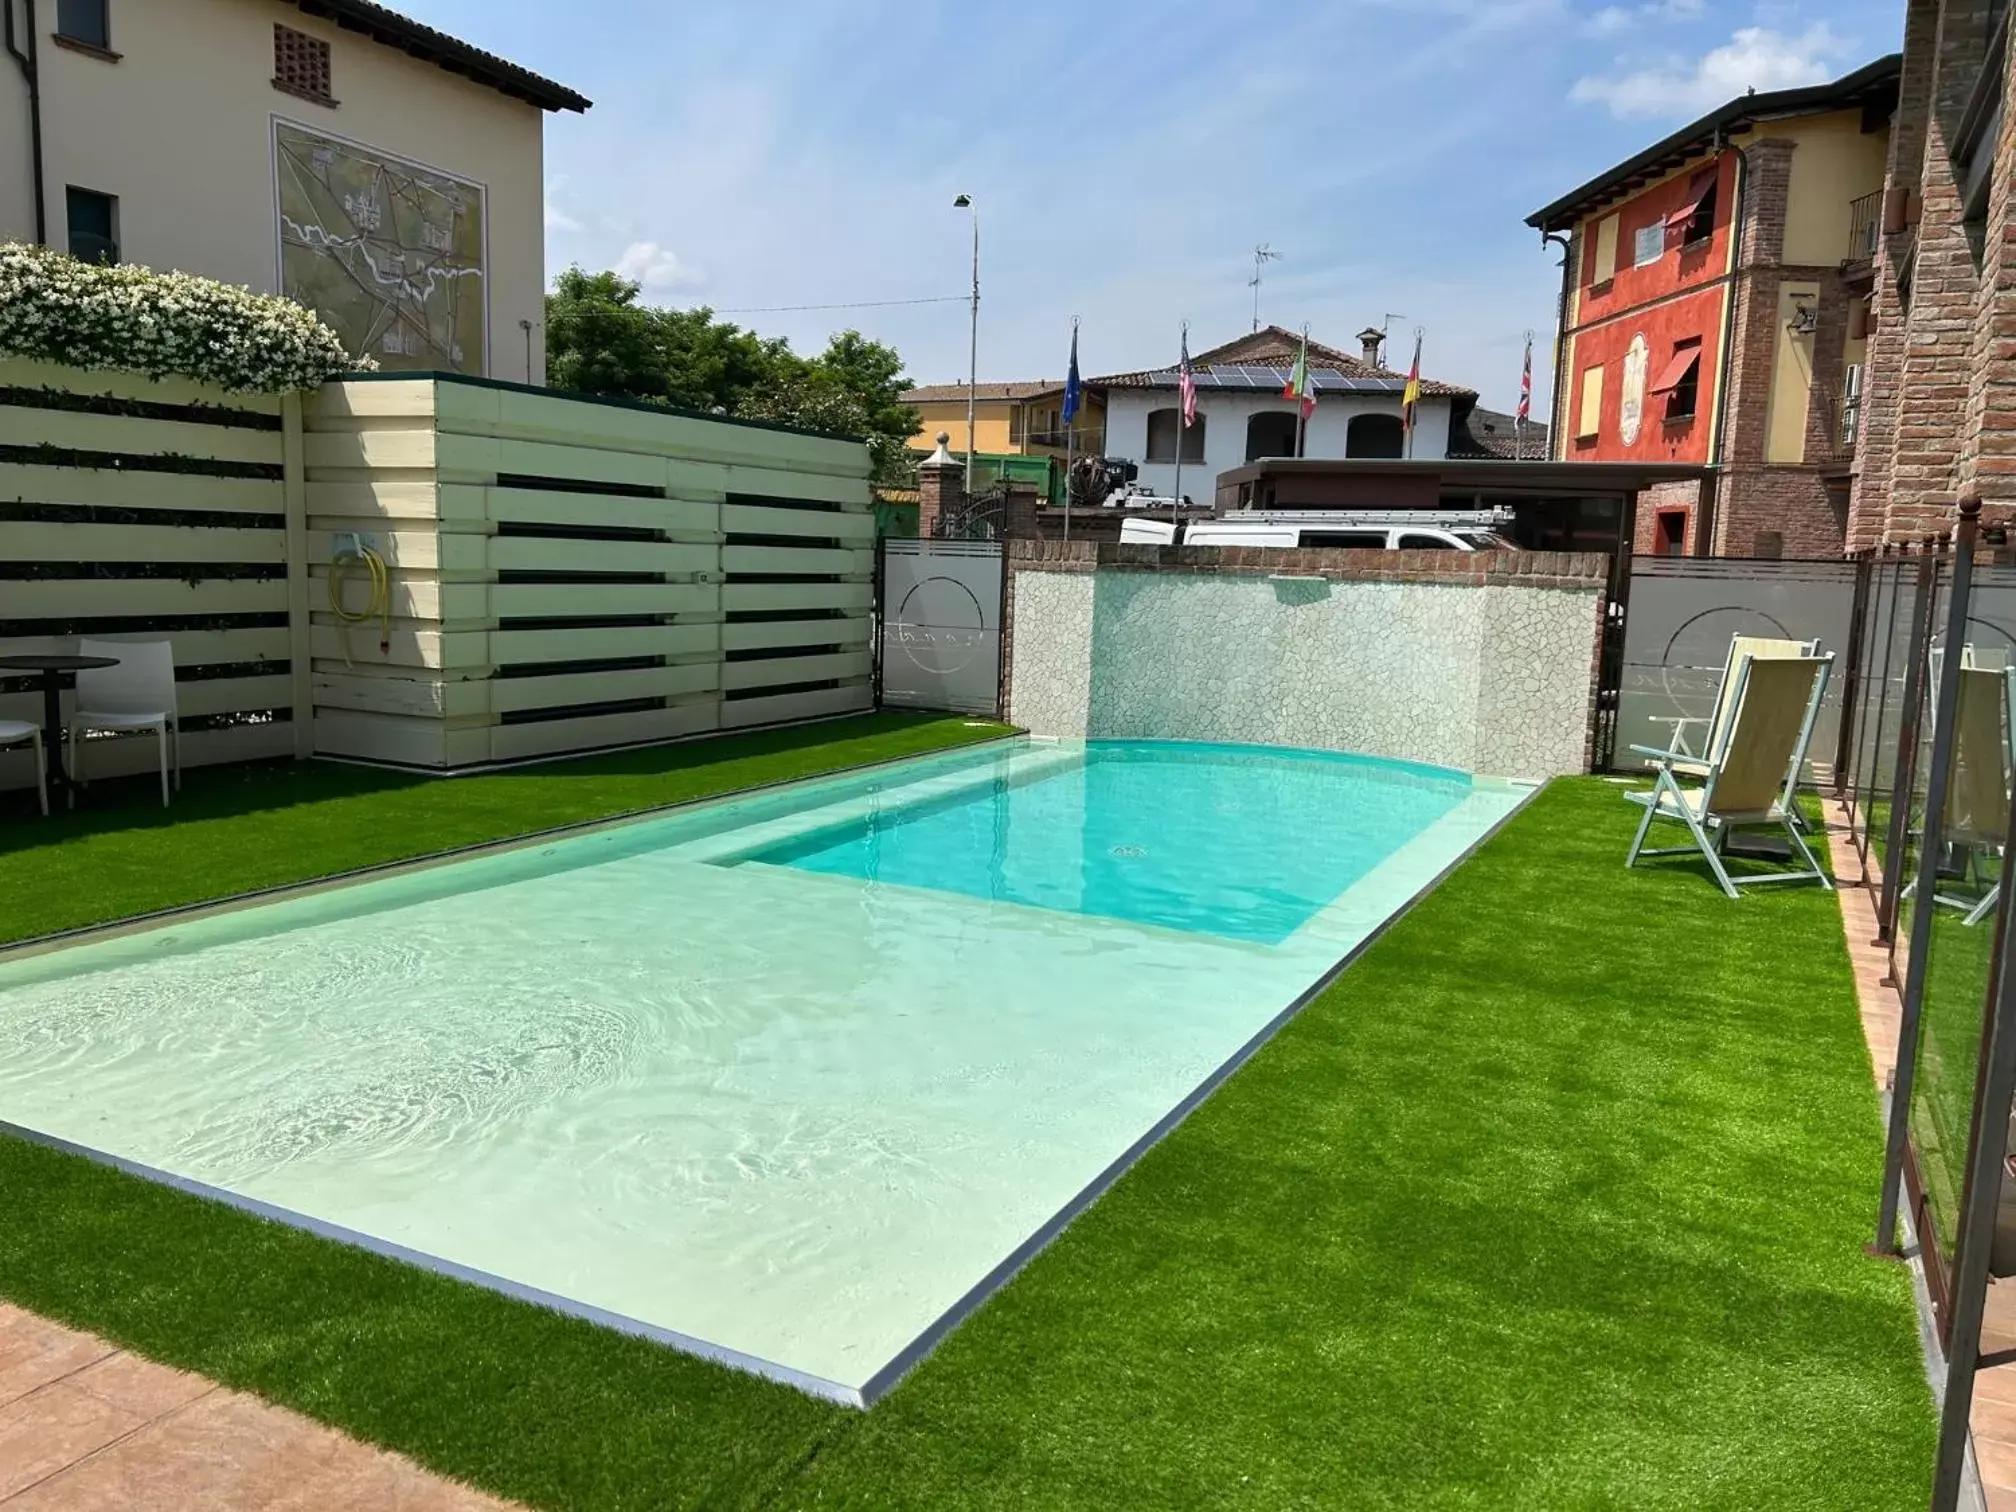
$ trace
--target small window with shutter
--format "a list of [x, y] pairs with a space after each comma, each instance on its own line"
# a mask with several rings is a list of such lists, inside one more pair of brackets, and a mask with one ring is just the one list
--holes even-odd
[[274, 88], [331, 107], [338, 103], [332, 94], [331, 49], [328, 42], [288, 26], [276, 24], [274, 28]]

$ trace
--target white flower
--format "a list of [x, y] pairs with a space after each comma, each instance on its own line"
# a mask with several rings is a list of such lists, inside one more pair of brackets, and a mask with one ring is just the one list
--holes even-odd
[[159, 273], [141, 267], [87, 264], [45, 248], [0, 242], [0, 351], [79, 367], [126, 369], [158, 377], [176, 374], [237, 391], [307, 389], [340, 372], [375, 369], [374, 359], [347, 355], [339, 337], [314, 312], [285, 299], [177, 272]]

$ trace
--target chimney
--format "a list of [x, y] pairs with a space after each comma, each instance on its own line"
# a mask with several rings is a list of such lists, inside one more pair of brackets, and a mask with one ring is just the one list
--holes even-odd
[[1358, 334], [1362, 350], [1362, 360], [1369, 366], [1377, 368], [1382, 366], [1381, 357], [1381, 348], [1386, 338], [1386, 334], [1383, 330], [1369, 327]]

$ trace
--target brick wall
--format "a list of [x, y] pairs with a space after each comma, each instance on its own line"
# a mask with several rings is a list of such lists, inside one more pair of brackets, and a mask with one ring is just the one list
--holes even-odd
[[[1712, 524], [1714, 556], [1838, 557], [1846, 546], [1848, 505], [1839, 420], [1849, 300], [1848, 288], [1837, 266], [1786, 265], [1782, 259], [1785, 221], [1796, 143], [1772, 137], [1747, 147], [1746, 217], [1736, 288], [1725, 433], [1717, 438], [1718, 495]], [[1817, 286], [1817, 306], [1802, 462], [1770, 462], [1769, 437], [1777, 358], [1783, 325], [1782, 291], [1788, 284]]]
[[1690, 481], [1655, 484], [1640, 493], [1638, 501], [1633, 551], [1639, 555], [1660, 554], [1659, 514], [1681, 511], [1686, 515], [1682, 551], [1684, 555], [1699, 555], [1700, 483]]
[[1846, 480], [1829, 480], [1815, 466], [1756, 465], [1726, 468], [1720, 480], [1720, 503], [1716, 516], [1717, 556], [1837, 559], [1843, 553], [1847, 530], [1848, 496]]
[[[1871, 303], [1872, 321], [1865, 364], [1862, 430], [1857, 444], [1849, 513], [1848, 544], [1851, 550], [1866, 550], [1888, 539], [1888, 506], [1900, 414], [1898, 401], [1907, 342], [1907, 323], [1898, 284], [1916, 237], [1909, 228], [1893, 231], [1886, 226], [1877, 246]], [[1892, 120], [1886, 163], [1886, 200], [1916, 183], [1924, 146], [1934, 72], [1939, 13], [1939, 0], [1907, 0], [1898, 105]]]
[[1878, 260], [1864, 432], [1851, 504], [1850, 541], [1857, 546], [1940, 534], [1951, 528], [1959, 495], [1977, 488], [1990, 504], [2016, 502], [2016, 274], [2004, 247], [2016, 112], [2005, 120], [1996, 153], [1985, 233], [1966, 228], [1950, 150], [1987, 43], [1988, 0], [1908, 0], [1900, 104], [1894, 123], [1889, 195], [1907, 193], [1917, 224], [1884, 237]]

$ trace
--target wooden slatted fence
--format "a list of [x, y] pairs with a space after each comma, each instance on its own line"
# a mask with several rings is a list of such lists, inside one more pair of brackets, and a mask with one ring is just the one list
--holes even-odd
[[[804, 433], [442, 375], [361, 376], [300, 396], [234, 395], [188, 383], [0, 360], [0, 651], [71, 650], [77, 635], [173, 641], [188, 763], [324, 754], [447, 769], [843, 713], [873, 705], [870, 633], [875, 525], [863, 446]], [[341, 624], [329, 601], [332, 557], [354, 535], [381, 552], [390, 571], [390, 628]], [[0, 678], [0, 717], [40, 719], [31, 679]], [[148, 768], [152, 751], [126, 740], [91, 759], [93, 773]], [[0, 752], [0, 787], [29, 781], [26, 753]], [[343, 601], [361, 608], [367, 580], [352, 569]]]
[[[78, 635], [115, 640], [169, 640], [173, 644], [186, 764], [238, 761], [293, 753], [297, 739], [288, 598], [285, 459], [286, 406], [278, 396], [229, 394], [192, 383], [0, 359], [0, 654], [73, 650]], [[157, 753], [147, 739], [94, 740], [88, 764], [93, 775], [152, 769]], [[41, 721], [42, 702], [35, 679], [0, 674], [0, 718]], [[25, 750], [0, 751], [0, 788], [31, 783], [33, 765]]]

